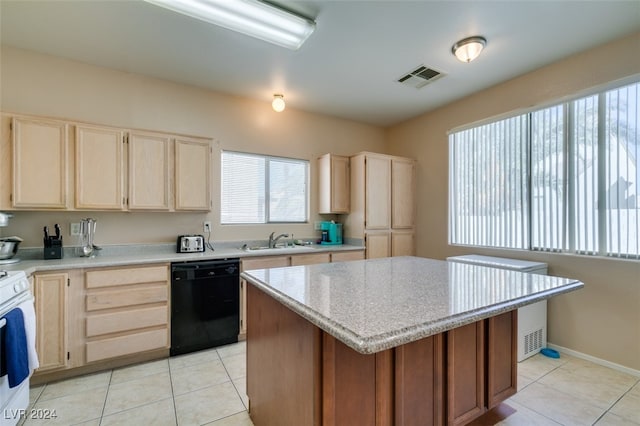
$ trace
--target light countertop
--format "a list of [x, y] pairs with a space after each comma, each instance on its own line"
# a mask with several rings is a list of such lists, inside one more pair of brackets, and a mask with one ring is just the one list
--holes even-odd
[[27, 249], [23, 252], [19, 250], [16, 257], [23, 259], [17, 263], [0, 265], [0, 270], [24, 270], [28, 275], [37, 272], [84, 268], [88, 268], [176, 262], [269, 256], [281, 256], [327, 252], [364, 250], [364, 247], [356, 245], [314, 245], [258, 250], [244, 250], [239, 248], [243, 243], [226, 243], [214, 244], [214, 252], [209, 249], [202, 253], [176, 253], [176, 244], [168, 244], [108, 246], [97, 252], [94, 257], [79, 257], [74, 254], [74, 248], [66, 249], [63, 259], [55, 259], [43, 260], [42, 255], [42, 249]]
[[473, 265], [414, 257], [394, 257], [390, 258], [244, 271], [242, 277], [312, 323], [360, 353], [370, 354], [411, 342], [558, 295], [582, 288], [584, 284], [577, 280]]

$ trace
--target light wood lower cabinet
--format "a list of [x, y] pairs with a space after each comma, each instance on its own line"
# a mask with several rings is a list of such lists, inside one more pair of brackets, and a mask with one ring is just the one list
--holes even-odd
[[389, 257], [391, 254], [391, 235], [390, 231], [367, 231], [365, 234], [365, 244], [366, 248], [365, 251], [367, 259], [371, 259]]
[[169, 298], [169, 265], [158, 265], [132, 268], [113, 268], [85, 271], [85, 312], [86, 362], [89, 363], [152, 350], [169, 348], [170, 342], [169, 325], [170, 321]]
[[49, 274], [35, 275], [34, 284], [34, 290], [36, 321], [36, 349], [40, 363], [39, 372], [65, 368], [68, 361], [67, 338], [67, 290], [69, 277], [67, 273], [55, 273]]

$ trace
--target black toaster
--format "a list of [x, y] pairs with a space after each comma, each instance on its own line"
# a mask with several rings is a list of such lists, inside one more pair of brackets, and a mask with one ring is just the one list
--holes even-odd
[[204, 252], [205, 250], [204, 238], [203, 235], [180, 235], [177, 239], [177, 253], [185, 253]]

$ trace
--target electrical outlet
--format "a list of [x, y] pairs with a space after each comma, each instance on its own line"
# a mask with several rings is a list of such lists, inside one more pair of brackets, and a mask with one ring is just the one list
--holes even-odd
[[70, 235], [72, 236], [76, 236], [80, 235], [80, 223], [70, 223]]
[[203, 224], [203, 231], [206, 233], [210, 233], [211, 231], [211, 222], [209, 221], [205, 221]]

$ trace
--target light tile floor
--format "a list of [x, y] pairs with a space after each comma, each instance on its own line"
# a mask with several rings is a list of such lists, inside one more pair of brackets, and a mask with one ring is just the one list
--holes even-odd
[[[70, 425], [174, 425], [252, 426], [246, 410], [245, 362], [246, 346], [244, 341], [235, 344], [176, 357], [160, 360], [33, 387], [31, 391], [31, 409], [36, 410], [55, 410], [56, 418], [47, 420], [27, 419], [23, 424]], [[503, 416], [488, 420], [483, 416], [484, 425], [636, 425], [640, 426], [640, 378], [563, 354], [560, 359], [550, 359], [538, 354], [518, 365], [518, 393], [501, 405]]]

